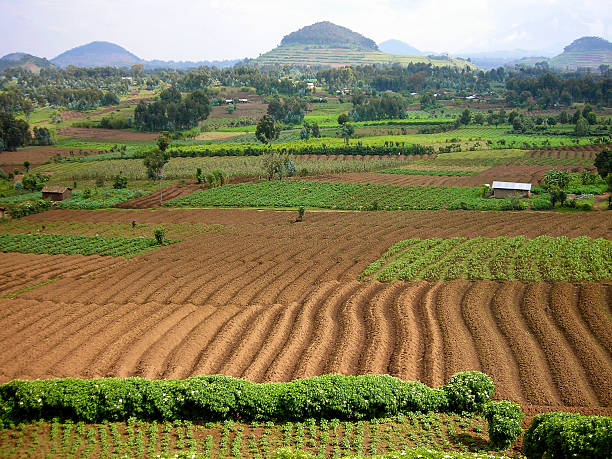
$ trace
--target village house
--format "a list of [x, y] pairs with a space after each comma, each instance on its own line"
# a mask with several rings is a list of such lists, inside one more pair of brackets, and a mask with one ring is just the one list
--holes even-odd
[[522, 197], [530, 197], [531, 185], [530, 183], [502, 182], [500, 181], [494, 181], [492, 185], [493, 198], [504, 198], [513, 196]]
[[58, 186], [45, 186], [42, 190], [42, 199], [49, 199], [53, 201], [62, 201], [68, 199], [72, 197], [72, 188], [68, 187]]

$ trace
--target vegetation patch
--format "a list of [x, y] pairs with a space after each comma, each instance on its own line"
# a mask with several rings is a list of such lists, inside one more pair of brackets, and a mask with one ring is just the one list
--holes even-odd
[[170, 201], [165, 205], [173, 207], [302, 207], [348, 210], [428, 210], [451, 209], [504, 210], [520, 209], [524, 208], [522, 201], [515, 202], [511, 199], [483, 199], [478, 188], [456, 187], [414, 187], [390, 185], [358, 184], [297, 181], [269, 181], [265, 182], [229, 185], [199, 192]]
[[[59, 254], [70, 255], [79, 254], [83, 255], [120, 256], [128, 257], [160, 247], [155, 238], [98, 237], [54, 234], [0, 234], [0, 252], [9, 252], [47, 254], [55, 255]], [[170, 243], [176, 241], [164, 241]]]
[[424, 239], [413, 238], [399, 242], [391, 247], [383, 256], [368, 266], [360, 277], [364, 279], [385, 281], [400, 280], [412, 281], [424, 279], [438, 280], [459, 279], [515, 280], [528, 281], [595, 281], [612, 279], [612, 241], [585, 237], [572, 238], [540, 236], [530, 240], [524, 236], [510, 237], [501, 236], [494, 238], [477, 237], [473, 238], [456, 238], [444, 239], [440, 238]]
[[414, 169], [392, 168], [379, 171], [379, 173], [391, 174], [412, 175], [439, 176], [470, 176], [478, 174], [479, 172], [471, 170], [436, 170], [418, 169]]

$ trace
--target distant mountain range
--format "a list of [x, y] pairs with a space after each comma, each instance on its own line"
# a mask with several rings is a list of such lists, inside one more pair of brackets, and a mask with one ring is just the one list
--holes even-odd
[[[377, 45], [374, 41], [347, 28], [325, 21], [304, 27], [283, 37], [280, 46], [255, 58], [253, 62], [264, 65], [269, 64], [308, 65], [320, 67], [377, 64], [406, 64], [420, 62], [461, 67], [477, 66], [486, 70], [502, 66], [529, 65], [544, 61], [551, 67], [563, 70], [574, 70], [587, 67], [596, 70], [602, 65], [612, 65], [612, 42], [596, 37], [582, 37], [564, 48], [564, 52], [556, 56], [550, 50], [536, 51], [514, 50], [471, 53], [463, 53], [459, 59], [444, 55], [436, 56], [430, 52], [422, 51], [400, 40], [388, 40]], [[144, 60], [118, 45], [109, 42], [97, 41], [67, 51], [50, 60], [24, 53], [12, 53], [0, 58], [0, 70], [11, 67], [26, 68], [37, 74], [43, 68], [57, 67], [64, 68], [70, 65], [81, 67], [98, 67], [102, 66], [129, 67], [135, 64], [142, 64], [146, 68], [164, 68], [184, 70], [201, 66], [231, 67], [242, 60], [200, 61], [180, 61]]]
[[42, 68], [57, 67], [64, 68], [70, 65], [80, 67], [130, 67], [135, 64], [142, 64], [146, 68], [167, 68], [184, 70], [201, 66], [215, 66], [221, 68], [230, 67], [241, 61], [239, 60], [207, 61], [192, 62], [188, 61], [166, 61], [158, 60], [146, 61], [133, 54], [122, 47], [113, 43], [100, 41], [96, 41], [88, 44], [76, 47], [65, 52], [50, 60], [23, 53], [13, 53], [0, 58], [0, 70], [10, 67], [18, 67], [27, 68], [36, 73]]

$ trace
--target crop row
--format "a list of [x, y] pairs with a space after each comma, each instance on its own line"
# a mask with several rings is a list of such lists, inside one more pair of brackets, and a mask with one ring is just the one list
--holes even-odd
[[10, 252], [44, 254], [54, 254], [74, 255], [72, 254], [111, 256], [130, 256], [159, 247], [154, 238], [138, 238], [86, 236], [55, 234], [0, 234], [0, 252]]
[[423, 279], [437, 280], [460, 279], [516, 280], [527, 281], [595, 281], [612, 279], [612, 241], [600, 238], [596, 239], [585, 237], [572, 238], [540, 236], [530, 240], [524, 236], [510, 237], [501, 236], [494, 238], [475, 237], [477, 238], [423, 239], [413, 238], [396, 243], [380, 258], [368, 266], [360, 277], [364, 279], [376, 279], [381, 281], [404, 280], [411, 281]]
[[197, 457], [201, 458], [222, 457], [269, 457], [276, 451], [283, 449], [299, 450], [315, 457], [345, 456], [352, 455], [367, 456], [417, 448], [421, 450], [438, 450], [437, 454], [416, 457], [456, 457], [449, 450], [458, 453], [486, 449], [486, 427], [483, 418], [438, 414], [411, 414], [371, 421], [310, 420], [278, 424], [271, 422], [238, 423], [232, 421], [200, 424], [182, 420], [169, 423], [130, 421], [119, 423], [91, 424], [53, 421], [22, 424], [12, 429], [0, 430], [0, 457], [68, 457]]
[[413, 169], [395, 168], [379, 171], [379, 173], [391, 174], [412, 175], [440, 176], [468, 176], [475, 175], [479, 172], [471, 170], [454, 170], [450, 169], [446, 170], [439, 170]]
[[503, 210], [512, 208], [511, 201], [504, 199], [484, 199], [479, 197], [479, 190], [475, 188], [459, 187], [414, 187], [391, 185], [314, 182], [288, 180], [230, 185], [197, 192], [168, 202], [166, 205], [174, 207], [304, 207], [349, 210], [424, 210], [455, 209]]

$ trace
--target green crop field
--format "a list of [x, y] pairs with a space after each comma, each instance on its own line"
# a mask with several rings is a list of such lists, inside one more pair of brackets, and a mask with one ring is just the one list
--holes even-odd
[[390, 169], [386, 169], [377, 172], [387, 174], [414, 175], [439, 176], [469, 176], [478, 174], [478, 171], [468, 170], [449, 170], [419, 169], [397, 168]]
[[54, 422], [37, 422], [0, 430], [0, 456], [5, 457], [162, 457], [168, 458], [261, 457], [279, 457], [291, 450], [301, 450], [310, 457], [370, 456], [398, 452], [398, 458], [437, 458], [474, 457], [474, 451], [478, 451], [477, 458], [499, 457], [497, 453], [487, 453], [486, 423], [483, 418], [432, 413], [428, 414], [414, 414], [372, 421], [307, 420], [303, 422], [289, 422], [280, 424], [269, 422], [242, 423], [229, 421], [221, 423], [193, 423], [188, 420], [164, 423], [132, 421], [97, 424]]
[[0, 234], [0, 252], [7, 252], [72, 255], [77, 254], [85, 255], [118, 256], [131, 256], [160, 247], [154, 238], [142, 238], [84, 236], [53, 234]]
[[345, 210], [428, 210], [451, 209], [503, 210], [509, 208], [510, 202], [505, 199], [492, 200], [479, 198], [479, 189], [460, 187], [417, 187], [386, 185], [335, 183], [296, 181], [269, 181], [265, 182], [230, 185], [198, 192], [171, 201], [165, 205], [176, 207], [269, 207], [282, 208], [302, 206], [306, 207]]
[[529, 239], [523, 236], [513, 237], [499, 237], [492, 238], [457, 238], [443, 239], [439, 238], [425, 239], [414, 238], [399, 242], [391, 247], [382, 257], [371, 264], [361, 275], [361, 279], [374, 279], [382, 281], [401, 280], [412, 281], [424, 279], [435, 280], [462, 279], [517, 280], [528, 282], [539, 281], [564, 281], [568, 282], [612, 280], [612, 241], [585, 237], [572, 238], [539, 236], [534, 239]]

